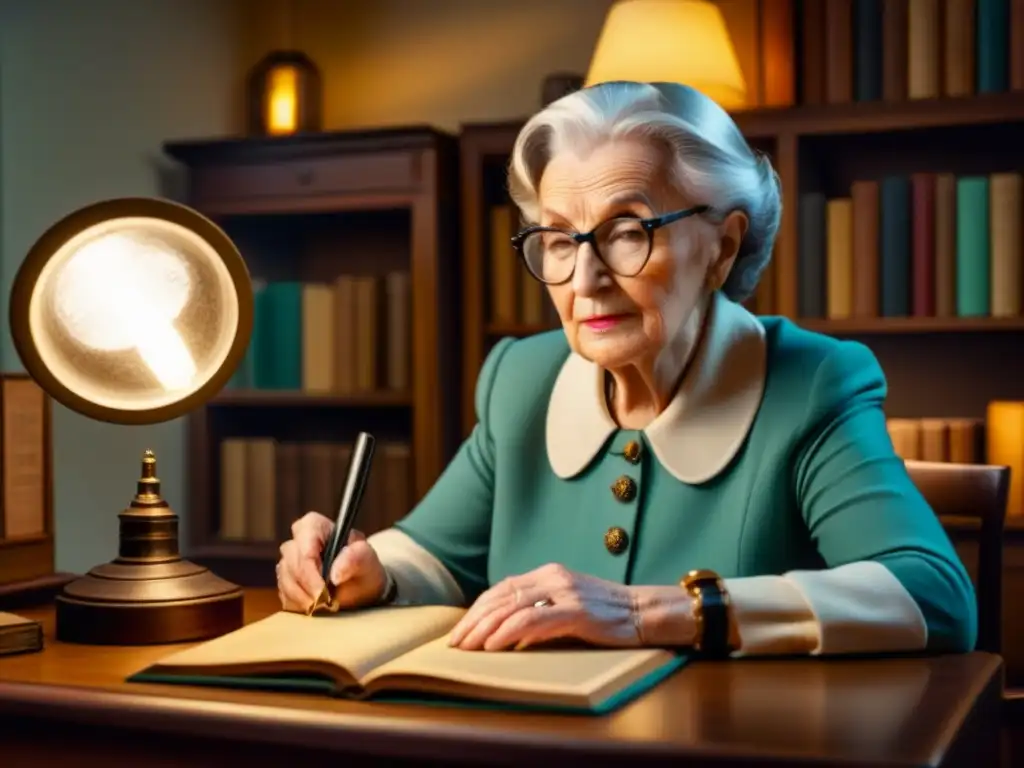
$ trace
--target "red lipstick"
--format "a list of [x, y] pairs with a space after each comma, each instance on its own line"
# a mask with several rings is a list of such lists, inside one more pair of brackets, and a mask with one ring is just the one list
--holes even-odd
[[611, 314], [607, 315], [597, 315], [586, 319], [583, 322], [589, 329], [600, 332], [609, 330], [623, 321], [628, 316], [624, 314]]

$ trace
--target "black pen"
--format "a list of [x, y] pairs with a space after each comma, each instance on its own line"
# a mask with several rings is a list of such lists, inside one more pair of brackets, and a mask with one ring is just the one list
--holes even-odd
[[333, 600], [333, 590], [330, 584], [330, 572], [333, 563], [346, 544], [358, 513], [370, 473], [375, 443], [374, 438], [368, 433], [360, 432], [357, 437], [347, 472], [346, 478], [339, 497], [336, 523], [331, 536], [322, 554], [322, 566], [321, 573], [324, 585], [321, 593], [311, 606], [308, 612], [309, 616], [319, 607], [329, 606]]

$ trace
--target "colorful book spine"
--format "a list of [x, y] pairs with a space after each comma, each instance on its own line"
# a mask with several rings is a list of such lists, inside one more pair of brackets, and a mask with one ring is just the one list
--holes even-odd
[[887, 418], [886, 427], [896, 454], [905, 460], [912, 460], [967, 464], [977, 464], [992, 460], [987, 454], [985, 442], [987, 429], [985, 419], [959, 418]]
[[826, 199], [824, 193], [806, 193], [801, 196], [798, 206], [799, 226], [798, 235], [799, 239], [798, 256], [799, 271], [798, 310], [801, 317], [810, 318], [824, 318], [826, 314], [826, 300], [827, 290], [826, 267], [827, 240], [825, 223], [826, 217]]
[[936, 179], [933, 174], [919, 173], [912, 176], [910, 181], [911, 185], [912, 273], [912, 302], [911, 313], [917, 317], [930, 317], [936, 315], [936, 246], [935, 201]]
[[873, 101], [882, 99], [883, 87], [883, 66], [882, 58], [879, 54], [883, 49], [883, 0], [856, 0], [854, 8], [854, 50], [853, 54], [854, 68], [854, 97], [856, 101]]
[[977, 0], [976, 20], [977, 24], [976, 48], [977, 54], [977, 92], [982, 93], [993, 93], [1008, 90], [1009, 79], [1010, 6], [1008, 0]]
[[956, 262], [957, 280], [956, 284], [957, 314], [962, 317], [984, 316], [990, 313], [990, 248], [989, 225], [989, 179], [982, 176], [968, 176], [957, 179], [956, 218]]
[[965, 317], [1024, 318], [1024, 172], [1003, 171], [991, 174], [957, 177], [948, 173], [925, 172], [853, 182], [849, 196], [827, 199], [821, 193], [803, 194], [798, 203], [798, 313], [803, 318]]
[[893, 176], [881, 180], [879, 197], [881, 210], [880, 221], [880, 310], [883, 317], [902, 317], [910, 314], [911, 289], [911, 228], [910, 224], [911, 208], [909, 178], [900, 176]]
[[248, 349], [227, 387], [234, 390], [289, 390], [314, 395], [347, 395], [384, 390], [407, 393], [411, 385], [411, 283], [408, 271], [394, 271], [382, 276], [362, 275], [340, 275], [331, 283], [271, 282], [254, 281], [254, 315], [253, 330]]

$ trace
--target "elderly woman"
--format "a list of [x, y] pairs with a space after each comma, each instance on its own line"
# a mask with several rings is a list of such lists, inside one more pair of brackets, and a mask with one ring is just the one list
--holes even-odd
[[[752, 151], [729, 116], [701, 93], [680, 85], [619, 82], [590, 87], [562, 98], [529, 120], [515, 143], [510, 166], [510, 193], [529, 225], [513, 241], [531, 275], [546, 284], [564, 330], [496, 344], [482, 368], [475, 395], [478, 424], [435, 486], [405, 519], [368, 539], [355, 533], [331, 570], [341, 608], [390, 603], [438, 603], [470, 606], [449, 642], [464, 649], [498, 651], [567, 637], [607, 646], [642, 645], [692, 647], [712, 655], [807, 654], [970, 650], [977, 632], [972, 585], [950, 542], [894, 451], [884, 423], [885, 378], [865, 346], [807, 332], [783, 318], [751, 316], [738, 302], [750, 295], [770, 257], [780, 218], [780, 185], [768, 159]], [[277, 568], [283, 608], [304, 611], [321, 589], [319, 554], [333, 523], [311, 512], [296, 523]]]

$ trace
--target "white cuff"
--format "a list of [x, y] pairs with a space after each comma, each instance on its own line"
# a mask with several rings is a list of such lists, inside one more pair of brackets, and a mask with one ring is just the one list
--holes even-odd
[[819, 571], [793, 571], [781, 576], [762, 576], [725, 580], [742, 646], [735, 655], [809, 654], [816, 655], [921, 651], [927, 645], [927, 625], [916, 602], [899, 581], [884, 565], [870, 560]]
[[733, 656], [809, 654], [819, 645], [819, 626], [812, 609], [799, 590], [784, 576], [767, 575], [724, 580], [732, 607], [732, 617], [737, 626], [742, 647]]
[[397, 596], [394, 605], [441, 605], [464, 606], [465, 599], [459, 586], [451, 574], [441, 562], [407, 535], [395, 528], [388, 528], [370, 536], [367, 540], [396, 584]]

